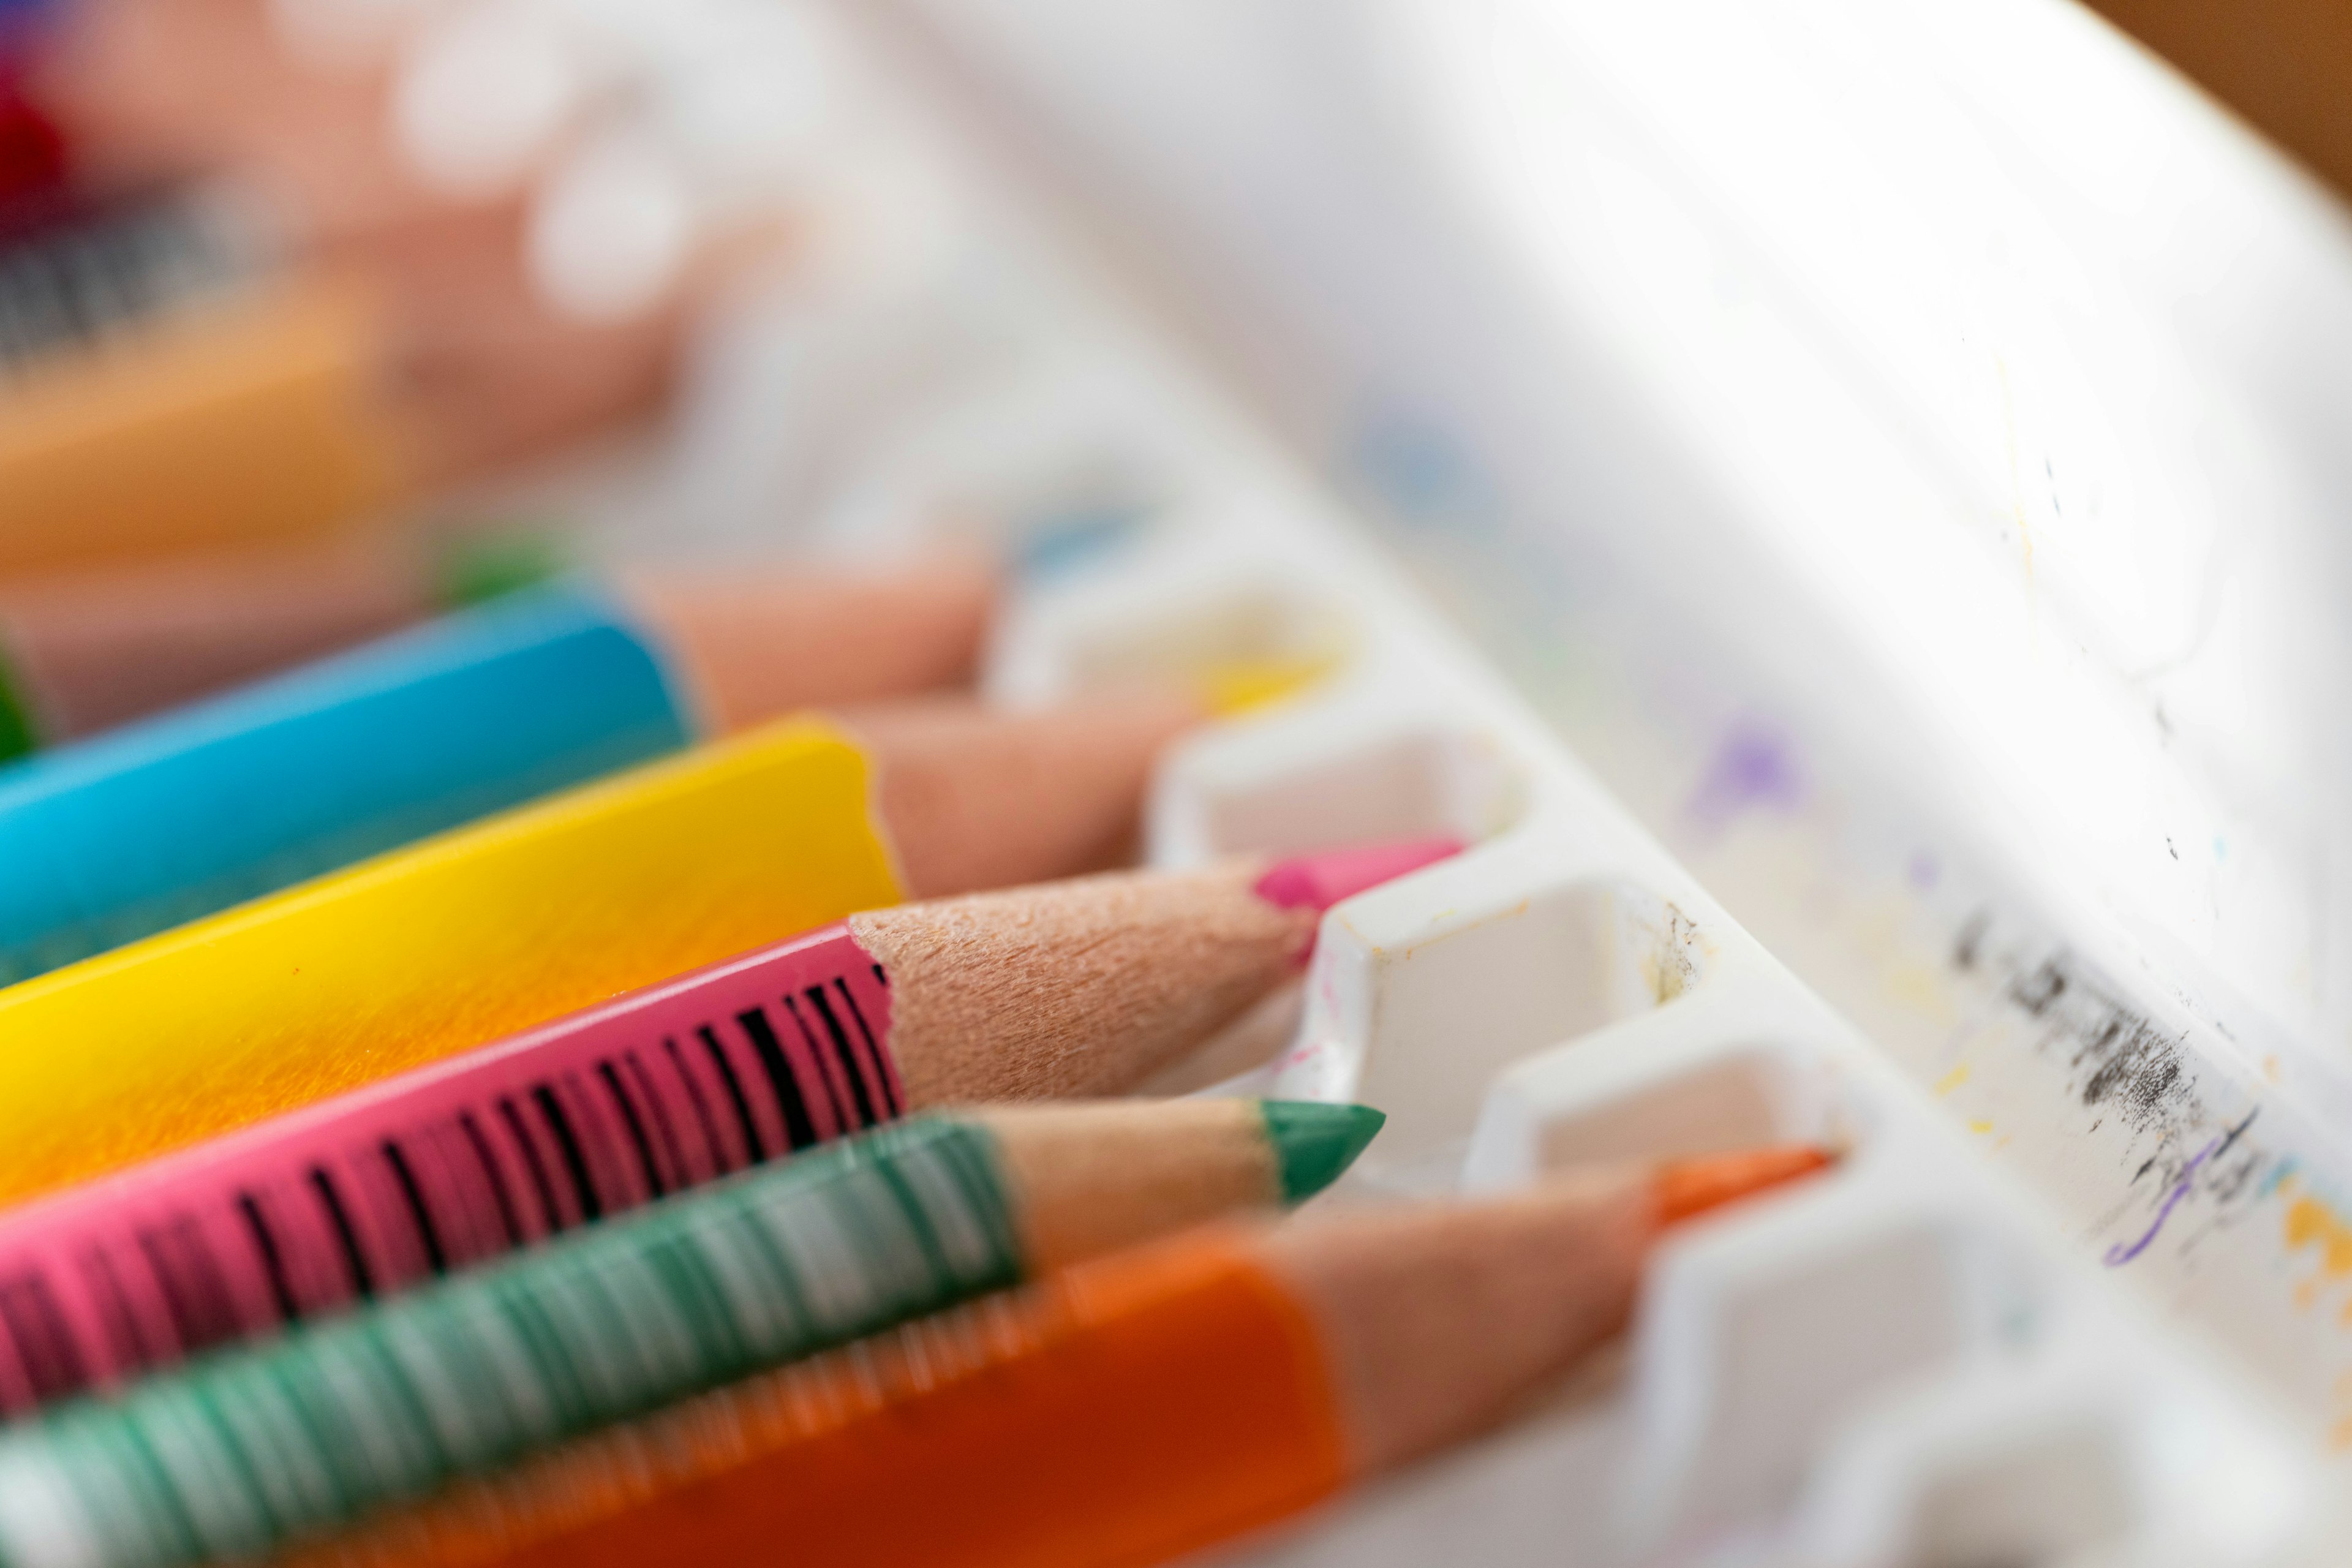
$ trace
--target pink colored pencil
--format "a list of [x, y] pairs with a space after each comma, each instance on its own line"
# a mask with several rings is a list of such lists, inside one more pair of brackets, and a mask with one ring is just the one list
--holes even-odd
[[1240, 1015], [1297, 971], [1323, 910], [1352, 894], [1457, 851], [1454, 840], [1426, 840], [1190, 873], [1125, 873], [877, 910], [739, 956], [456, 1058], [0, 1215], [0, 1410], [12, 1415], [467, 1267], [637, 1205], [934, 1104], [1099, 1095], [1126, 1089]]

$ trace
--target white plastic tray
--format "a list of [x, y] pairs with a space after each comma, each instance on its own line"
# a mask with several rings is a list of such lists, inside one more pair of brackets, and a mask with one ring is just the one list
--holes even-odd
[[1819, 1188], [1696, 1226], [1660, 1258], [1623, 1362], [1514, 1430], [1387, 1487], [1249, 1558], [1289, 1563], [1705, 1561], [1817, 1564], [2053, 1561], [2079, 1545], [2129, 1545], [2124, 1562], [2273, 1563], [2316, 1549], [2326, 1493], [2290, 1421], [2097, 1279], [1927, 1100], [1740, 929], [1271, 456], [1226, 450], [1215, 490], [1030, 590], [1001, 635], [991, 679], [1008, 700], [1041, 700], [1112, 675], [1338, 645], [1341, 668], [1311, 691], [1199, 736], [1168, 761], [1153, 801], [1150, 859], [1178, 866], [1235, 851], [1294, 852], [1381, 835], [1455, 831], [1477, 841], [1468, 854], [1349, 901], [1328, 915], [1295, 1035], [1272, 1060], [1223, 1087], [1373, 1102], [1392, 1120], [1335, 1201], [1500, 1190], [1575, 1160], [1657, 1157], [1782, 1139], [1825, 1139], [1854, 1152]]

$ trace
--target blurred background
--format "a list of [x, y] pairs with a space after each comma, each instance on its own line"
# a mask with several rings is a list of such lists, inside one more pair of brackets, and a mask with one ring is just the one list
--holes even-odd
[[[0, 0], [0, 613], [16, 660], [0, 739], [26, 749], [378, 631], [566, 562], [886, 556], [951, 541], [1043, 563], [1105, 531], [1222, 503], [1226, 465], [1168, 378], [1212, 392], [1349, 508], [1599, 775], [1764, 944], [1970, 1123], [2001, 1120], [1987, 1151], [2083, 1236], [2113, 1216], [2117, 1151], [2168, 1114], [2284, 1085], [2278, 1123], [2336, 1142], [2352, 1123], [2352, 756], [2346, 751], [2352, 550], [2352, 10], [2311, 0]], [[2351, 1366], [2331, 1313], [2296, 1312], [2222, 1205], [2204, 1245], [2154, 1254], [2137, 1278], [2352, 1445]], [[2134, 1123], [2055, 1087], [2078, 1042], [2124, 1022], [2179, 1048]], [[2001, 1040], [2024, 1046], [2015, 1072], [1949, 1082], [1951, 1063]]]

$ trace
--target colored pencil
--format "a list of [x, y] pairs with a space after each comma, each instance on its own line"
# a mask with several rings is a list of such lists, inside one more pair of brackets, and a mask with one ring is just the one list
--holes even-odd
[[[668, 393], [686, 311], [683, 299], [625, 321], [583, 321], [549, 307], [526, 276], [530, 205], [526, 190], [490, 199], [442, 200], [409, 174], [391, 142], [382, 71], [289, 58], [271, 35], [268, 5], [188, 0], [166, 5], [110, 1], [61, 7], [26, 85], [38, 110], [62, 131], [79, 176], [110, 189], [193, 177], [233, 184], [263, 209], [261, 227], [281, 239], [305, 289], [314, 278], [363, 292], [370, 306], [354, 351], [364, 363], [368, 416], [397, 432], [388, 479], [399, 489], [437, 487], [653, 412]], [[306, 450], [306, 430], [269, 418], [210, 470], [215, 483], [267, 503], [271, 474], [258, 460], [274, 438], [283, 456]], [[72, 513], [46, 512], [46, 543], [71, 549]], [[157, 517], [150, 540], [173, 531], [175, 520]], [[201, 414], [192, 401], [176, 406], [174, 419]], [[233, 508], [197, 508], [219, 522]]]
[[392, 139], [381, 68], [364, 60], [289, 52], [273, 34], [269, 0], [186, 0], [162, 5], [144, 0], [90, 0], [57, 5], [37, 37], [27, 88], [72, 147], [78, 174], [104, 184], [136, 183], [194, 173], [235, 177], [268, 196], [290, 233], [331, 240], [393, 230], [436, 205], [430, 194], [402, 172]]
[[[0, 199], [0, 378], [12, 377], [52, 356], [90, 351], [169, 311], [247, 280], [259, 266], [256, 243], [239, 229], [233, 208], [219, 195], [189, 189], [93, 199], [61, 186], [48, 198]], [[0, 141], [9, 135], [6, 90], [0, 86]]]
[[699, 258], [684, 287], [655, 306], [622, 319], [583, 320], [549, 303], [524, 268], [530, 212], [518, 199], [446, 211], [320, 253], [320, 264], [351, 270], [373, 284], [384, 303], [387, 377], [398, 392], [393, 407], [411, 434], [412, 474], [418, 489], [430, 489], [489, 475], [518, 461], [555, 453], [582, 438], [656, 415], [671, 395], [680, 345], [705, 300], [725, 288], [736, 263], [758, 252]]
[[925, 1118], [691, 1195], [271, 1345], [214, 1357], [109, 1402], [71, 1405], [0, 1441], [0, 1555], [16, 1568], [46, 1563], [148, 1567], [253, 1555], [553, 1443], [1114, 1248], [1238, 1210], [1298, 1201], [1329, 1182], [1370, 1140], [1382, 1118], [1359, 1106], [1183, 1100], [978, 1112], [955, 1120]]
[[[215, 224], [201, 229], [219, 278], [184, 265], [139, 273], [138, 309], [104, 295], [125, 265], [102, 266], [64, 212], [27, 229], [21, 268], [52, 258], [12, 296], [0, 285], [0, 570], [1, 575], [173, 551], [286, 540], [364, 517], [408, 495], [468, 479], [653, 411], [667, 395], [687, 301], [625, 322], [578, 322], [548, 309], [522, 275], [520, 208], [435, 212], [331, 255], [318, 249], [274, 269], [253, 260], [268, 246]], [[36, 310], [32, 305], [103, 300], [105, 310]]]
[[[182, 0], [173, 5], [109, 1], [64, 8], [33, 81], [40, 107], [63, 129], [79, 168], [108, 184], [216, 176], [266, 200], [268, 229], [285, 237], [299, 268], [364, 288], [377, 309], [369, 350], [379, 414], [396, 420], [404, 436], [401, 478], [424, 489], [471, 477], [654, 412], [668, 394], [693, 303], [724, 284], [741, 258], [708, 248], [674, 296], [625, 321], [584, 321], [543, 300], [527, 268], [533, 205], [527, 187], [457, 200], [442, 197], [414, 177], [393, 143], [383, 69], [287, 58], [262, 0]], [[239, 483], [260, 477], [239, 466]]]
[[[803, 930], [901, 899], [968, 890], [954, 878], [985, 872], [1004, 885], [1095, 869], [1131, 832], [1156, 750], [1192, 720], [1188, 700], [1116, 699], [1013, 716], [971, 705], [927, 705], [915, 720], [853, 722], [867, 739], [818, 720], [787, 721], [537, 804], [0, 991], [0, 1202], [73, 1182], [398, 1072]], [[943, 808], [980, 850], [950, 842], [921, 814]]]
[[562, 564], [552, 541], [509, 533], [430, 541], [412, 530], [370, 527], [282, 545], [180, 554], [116, 566], [0, 579], [0, 731], [14, 721], [15, 737], [0, 732], [0, 757], [75, 740], [380, 637], [439, 613], [465, 607], [555, 576]]
[[[1391, 1469], [1494, 1425], [1533, 1389], [1571, 1367], [1627, 1320], [1648, 1248], [1667, 1224], [1821, 1167], [1817, 1151], [1781, 1149], [1571, 1180], [1498, 1202], [1365, 1212], [1272, 1232], [1219, 1226], [1076, 1267], [1018, 1295], [946, 1312], [822, 1359], [697, 1398], [639, 1424], [579, 1441], [292, 1558], [300, 1564], [590, 1568], [669, 1561], [718, 1568], [772, 1563], [785, 1542], [793, 1560], [842, 1568], [1141, 1568], [1281, 1521], [1366, 1476]], [[0, 1552], [34, 1531], [0, 1530]]]
[[888, 763], [880, 769], [875, 794], [908, 896], [932, 898], [1013, 886], [1111, 868], [1133, 859], [1144, 791], [1161, 749], [1202, 718], [1202, 706], [1189, 692], [1141, 688], [1087, 695], [1063, 707], [995, 715], [957, 698], [918, 699], [863, 707], [840, 715], [840, 722]]
[[63, 134], [48, 115], [29, 100], [12, 77], [13, 33], [11, 12], [18, 7], [0, 5], [0, 225], [5, 225], [6, 212], [21, 204], [29, 204], [62, 183], [66, 171], [66, 148]]
[[[415, 233], [380, 237], [348, 256], [240, 272], [230, 286], [152, 288], [154, 309], [110, 312], [102, 334], [55, 317], [26, 326], [0, 403], [0, 575], [176, 550], [284, 540], [366, 516], [411, 494], [449, 485], [654, 411], [667, 395], [688, 301], [627, 321], [583, 323], [551, 311], [520, 274], [520, 216], [467, 210], [435, 216]], [[93, 295], [98, 279], [84, 268], [77, 295]]]
[[0, 1413], [145, 1373], [220, 1342], [269, 1335], [377, 1298], [782, 1156], [940, 1105], [1123, 1093], [1296, 972], [1321, 910], [1355, 891], [1437, 858], [1454, 846], [1429, 842], [1202, 873], [1132, 873], [865, 914], [0, 1215], [0, 1300], [40, 1304], [37, 1310], [0, 1313]]
[[659, 579], [549, 584], [387, 638], [353, 652], [38, 757], [0, 775], [0, 982], [18, 981], [687, 744], [696, 737], [815, 702], [860, 700], [949, 681], [969, 674], [992, 594], [981, 571], [944, 566], [868, 577], [773, 570], [728, 584]]
[[[499, 530], [428, 539], [413, 531], [369, 527], [283, 546], [179, 555], [132, 564], [0, 581], [0, 700], [14, 692], [27, 750], [75, 739], [559, 576], [566, 565], [559, 542], [548, 535]], [[944, 561], [902, 570], [745, 567], [722, 576], [627, 569], [598, 576], [635, 636], [651, 643], [691, 708], [722, 733], [814, 701], [863, 701], [968, 682], [992, 597], [993, 578], [977, 565]]]
[[316, 285], [232, 293], [156, 321], [112, 353], [51, 357], [0, 387], [0, 574], [186, 548], [291, 538], [362, 513], [392, 497], [402, 439], [376, 405], [373, 316], [350, 290]]

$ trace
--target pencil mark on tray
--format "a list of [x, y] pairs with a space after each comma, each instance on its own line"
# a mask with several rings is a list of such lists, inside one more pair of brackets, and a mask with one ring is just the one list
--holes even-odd
[[2140, 1256], [2160, 1233], [2176, 1208], [2189, 1196], [2200, 1169], [2232, 1146], [2259, 1114], [2259, 1107], [2222, 1136], [2210, 1141], [2184, 1164], [2149, 1225], [2136, 1240], [2109, 1247], [2102, 1260], [2110, 1268], [2126, 1265]]

